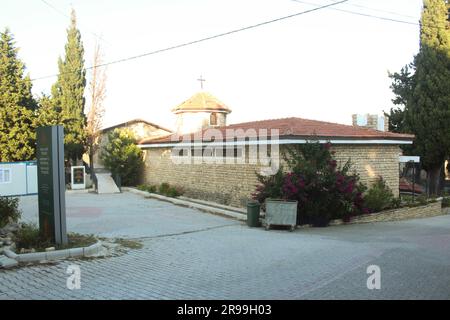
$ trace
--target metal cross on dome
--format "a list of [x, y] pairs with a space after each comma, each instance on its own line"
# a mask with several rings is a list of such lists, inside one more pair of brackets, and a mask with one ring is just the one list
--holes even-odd
[[206, 81], [202, 76], [202, 74], [199, 79], [196, 80], [200, 81], [201, 87], [202, 91], [203, 89], [203, 82]]

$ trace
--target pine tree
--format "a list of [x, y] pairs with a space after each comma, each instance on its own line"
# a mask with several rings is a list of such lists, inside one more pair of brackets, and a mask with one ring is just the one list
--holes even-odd
[[[394, 104], [405, 106], [404, 110], [391, 108], [392, 122], [390, 126], [401, 132], [410, 132], [416, 135], [412, 148], [405, 149], [412, 154], [421, 156], [423, 168], [428, 172], [429, 193], [434, 194], [439, 192], [444, 161], [450, 157], [450, 26], [448, 12], [450, 7], [448, 1], [440, 0], [424, 0], [424, 6], [421, 19], [420, 49], [413, 62], [399, 73], [392, 75], [393, 83], [391, 87], [395, 95]], [[415, 71], [412, 75], [411, 71]]]
[[52, 103], [55, 110], [61, 110], [59, 122], [64, 125], [65, 141], [65, 149], [66, 157], [75, 161], [81, 158], [85, 148], [86, 136], [85, 130], [86, 122], [86, 117], [84, 113], [85, 102], [84, 93], [86, 85], [86, 71], [84, 67], [84, 50], [80, 33], [76, 26], [76, 20], [75, 11], [72, 9], [71, 18], [71, 24], [67, 31], [67, 43], [65, 47], [65, 56], [63, 61], [60, 57], [58, 61], [59, 73], [57, 81], [52, 88]]
[[20, 161], [31, 160], [35, 158], [35, 127], [36, 123], [35, 114], [36, 103], [33, 98], [31, 91], [31, 82], [28, 75], [24, 76], [25, 65], [17, 56], [18, 50], [15, 46], [14, 38], [8, 29], [0, 34], [0, 161]]

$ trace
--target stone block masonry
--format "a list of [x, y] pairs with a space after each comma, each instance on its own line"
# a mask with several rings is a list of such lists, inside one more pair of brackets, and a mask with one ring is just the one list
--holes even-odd
[[[171, 159], [171, 148], [162, 147], [144, 149], [144, 156], [145, 164], [143, 178], [143, 183], [158, 185], [164, 182], [183, 188], [187, 197], [211, 201], [237, 207], [245, 207], [247, 201], [255, 190], [258, 181], [255, 173], [261, 166], [257, 164], [250, 164], [247, 159], [246, 163], [238, 164], [176, 164]], [[397, 197], [398, 195], [399, 180], [398, 165], [398, 158], [400, 151], [398, 145], [334, 145], [335, 157], [338, 162], [344, 164], [349, 158], [352, 163], [352, 167], [360, 176], [362, 182], [370, 185], [381, 175]]]
[[383, 177], [387, 184], [391, 189], [395, 196], [399, 197], [399, 157], [401, 151], [398, 145], [336, 145], [332, 147], [336, 153], [335, 158], [342, 166], [349, 158], [352, 164], [352, 169], [356, 171], [360, 176], [360, 181], [369, 186], [373, 184], [379, 176]]
[[[442, 208], [442, 201], [436, 201], [423, 206], [411, 207], [407, 207], [383, 211], [378, 213], [369, 214], [358, 216], [352, 219], [349, 223], [352, 224], [364, 223], [381, 222], [396, 221], [412, 219], [421, 218], [431, 217], [446, 214], [446, 213]], [[331, 223], [331, 225], [340, 225], [344, 223], [340, 220], [336, 220]]]

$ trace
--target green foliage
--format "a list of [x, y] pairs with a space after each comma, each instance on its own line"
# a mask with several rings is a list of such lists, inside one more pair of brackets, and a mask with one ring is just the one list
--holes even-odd
[[119, 174], [123, 186], [131, 186], [137, 184], [143, 165], [143, 154], [141, 149], [136, 144], [136, 140], [133, 133], [129, 130], [125, 129], [116, 129], [108, 134], [108, 141], [101, 152], [101, 158], [106, 168], [110, 170], [113, 176]]
[[24, 76], [25, 64], [17, 57], [18, 49], [15, 47], [14, 38], [7, 28], [5, 31], [0, 33], [0, 161], [5, 162], [31, 160], [35, 158], [35, 141], [36, 137], [35, 132], [36, 122], [34, 111], [36, 107], [36, 103], [32, 96], [31, 89], [32, 85], [29, 76]]
[[80, 33], [76, 26], [76, 21], [75, 12], [72, 10], [70, 26], [67, 31], [67, 42], [65, 46], [65, 55], [64, 59], [59, 58], [58, 63], [59, 73], [57, 81], [52, 88], [52, 98], [50, 102], [45, 101], [47, 110], [51, 112], [41, 120], [51, 122], [47, 124], [54, 124], [55, 122], [64, 126], [65, 139], [65, 152], [67, 157], [74, 160], [80, 159], [84, 151], [86, 140], [86, 117], [84, 113], [85, 102], [84, 93], [86, 85], [86, 71], [84, 67], [84, 50]]
[[161, 194], [166, 194], [168, 193], [170, 189], [170, 185], [167, 183], [163, 183], [159, 186], [158, 191]]
[[183, 190], [181, 188], [177, 187], [171, 186], [167, 191], [166, 195], [170, 197], [177, 197], [182, 195], [183, 194]]
[[131, 249], [141, 249], [145, 246], [139, 241], [131, 240], [127, 239], [119, 238], [117, 239], [115, 239], [114, 243], [118, 244], [124, 247]]
[[53, 246], [53, 245], [49, 240], [44, 238], [41, 234], [38, 226], [34, 223], [23, 223], [15, 235], [13, 239], [15, 243], [18, 250], [23, 249], [33, 249], [31, 248], [38, 249], [45, 248]]
[[421, 205], [425, 205], [429, 203], [429, 201], [427, 197], [428, 196], [421, 194], [423, 195], [419, 195], [416, 199], [417, 203], [419, 203]]
[[3, 197], [0, 196], [0, 228], [4, 227], [8, 222], [13, 221], [11, 222], [16, 222], [20, 219], [21, 215], [21, 212], [18, 207], [19, 203], [19, 199], [17, 198]]
[[138, 191], [139, 190], [144, 191], [151, 193], [156, 193], [158, 189], [156, 186], [152, 185], [145, 184], [141, 184], [137, 186]]
[[331, 145], [317, 142], [309, 142], [303, 145], [289, 146], [284, 150], [283, 155], [289, 171], [279, 170], [277, 174], [270, 177], [258, 176], [259, 184], [252, 198], [262, 203], [268, 198], [279, 198], [298, 201], [298, 224], [310, 223], [316, 226], [326, 226], [330, 219], [342, 219], [347, 222], [351, 216], [365, 212], [362, 195], [366, 187], [359, 182], [359, 176], [350, 172], [351, 165], [349, 161], [338, 169], [337, 162], [333, 158], [333, 153], [330, 149]]
[[266, 176], [262, 175], [257, 172], [256, 173], [259, 183], [256, 187], [256, 191], [252, 194], [252, 198], [257, 201], [261, 204], [263, 210], [265, 210], [265, 200], [269, 198], [278, 199], [283, 198], [282, 187], [284, 182], [285, 174], [283, 168], [280, 166], [279, 170], [273, 175]]
[[177, 197], [182, 195], [183, 193], [183, 189], [179, 187], [175, 186], [172, 186], [167, 183], [163, 183], [159, 186], [152, 185], [146, 184], [142, 184], [137, 186], [137, 189], [151, 193], [155, 193], [163, 195], [170, 197]]
[[378, 212], [390, 208], [393, 204], [397, 204], [397, 201], [394, 201], [394, 196], [391, 189], [387, 185], [385, 181], [380, 177], [379, 177], [375, 183], [371, 186], [365, 195], [364, 199], [366, 207], [372, 212]]
[[443, 208], [450, 207], [450, 197], [444, 197], [442, 201], [442, 206]]
[[402, 206], [402, 202], [401, 198], [396, 198], [394, 197], [391, 202], [391, 206], [390, 207], [394, 209], [399, 208], [403, 207]]
[[392, 75], [393, 81], [392, 88], [396, 98], [392, 101], [396, 104], [401, 104], [405, 106], [403, 114], [391, 109], [391, 114], [394, 118], [392, 125], [397, 131], [414, 133], [416, 137], [412, 148], [406, 148], [407, 152], [421, 156], [423, 167], [428, 173], [431, 180], [430, 191], [435, 194], [439, 192], [440, 171], [443, 163], [450, 153], [450, 131], [448, 127], [450, 120], [450, 31], [448, 20], [448, 13], [445, 1], [441, 0], [425, 0], [421, 21], [420, 49], [413, 62], [407, 67], [403, 68], [399, 74]]
[[23, 223], [14, 236], [14, 241], [18, 250], [25, 249], [34, 249], [39, 252], [39, 251], [43, 251], [47, 248], [52, 247], [56, 247], [56, 249], [63, 249], [81, 247], [86, 247], [91, 245], [97, 242], [97, 238], [93, 235], [87, 235], [76, 233], [68, 233], [68, 244], [63, 246], [61, 245], [56, 245], [47, 239], [43, 237], [37, 224], [33, 223]]
[[55, 105], [54, 101], [51, 97], [44, 94], [38, 100], [37, 119], [38, 126], [48, 126], [55, 125], [64, 124], [62, 117], [62, 111], [60, 106]]

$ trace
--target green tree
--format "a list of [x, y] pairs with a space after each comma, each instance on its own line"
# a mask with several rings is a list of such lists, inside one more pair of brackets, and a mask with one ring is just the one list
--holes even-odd
[[116, 129], [108, 134], [108, 141], [102, 151], [100, 157], [107, 169], [110, 170], [113, 176], [119, 175], [123, 185], [137, 185], [143, 164], [143, 154], [141, 149], [136, 144], [136, 139], [133, 133], [127, 129]]
[[[428, 175], [429, 191], [432, 195], [440, 192], [444, 160], [450, 156], [450, 27], [448, 19], [448, 1], [440, 0], [425, 0], [421, 20], [420, 49], [413, 62], [409, 67], [405, 67], [399, 74], [392, 75], [393, 81], [392, 88], [395, 95], [394, 104], [404, 104], [404, 110], [398, 109], [390, 110], [393, 117], [392, 127], [398, 126], [397, 130], [401, 132], [410, 132], [415, 134], [416, 138], [410, 152], [421, 156], [422, 164]], [[415, 72], [413, 74], [409, 73], [412, 68]]]
[[52, 88], [52, 98], [53, 110], [61, 113], [58, 122], [64, 126], [65, 140], [65, 149], [66, 157], [75, 161], [80, 158], [85, 150], [86, 134], [85, 130], [86, 122], [86, 117], [84, 113], [85, 102], [84, 93], [86, 85], [86, 71], [84, 65], [84, 50], [80, 33], [76, 26], [76, 20], [75, 11], [72, 9], [71, 18], [71, 24], [67, 31], [67, 42], [65, 46], [65, 55], [64, 59], [59, 58], [58, 62], [59, 72], [57, 81]]
[[385, 115], [389, 116], [389, 131], [400, 133], [408, 131], [405, 121], [405, 117], [404, 106], [408, 105], [409, 100], [411, 95], [414, 82], [413, 83], [414, 78], [412, 76], [411, 70], [414, 70], [414, 64], [412, 63], [404, 67], [403, 67], [399, 73], [389, 74], [389, 76], [392, 80], [391, 88], [396, 97], [392, 101], [396, 108], [391, 108], [389, 114], [385, 113]]
[[13, 36], [7, 28], [5, 31], [0, 33], [0, 161], [21, 161], [35, 159], [35, 129], [36, 121], [34, 112], [36, 107], [36, 103], [31, 92], [31, 83], [29, 75], [24, 76], [25, 65], [18, 57], [18, 49], [16, 48]]
[[60, 106], [54, 104], [54, 102], [50, 96], [43, 94], [38, 100], [37, 118], [37, 122], [39, 126], [46, 126], [62, 124], [63, 123], [61, 110]]

